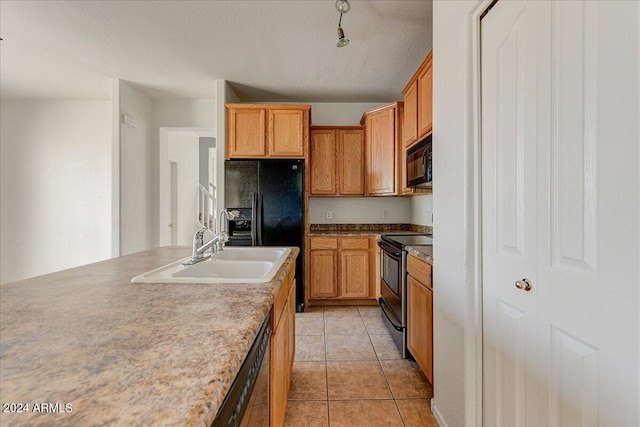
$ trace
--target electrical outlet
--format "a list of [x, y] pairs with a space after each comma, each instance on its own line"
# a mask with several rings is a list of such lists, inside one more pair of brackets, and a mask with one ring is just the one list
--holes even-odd
[[383, 210], [382, 214], [382, 218], [385, 219], [389, 219], [389, 210], [385, 210], [387, 209]]
[[326, 219], [331, 220], [332, 218], [332, 211], [326, 211]]

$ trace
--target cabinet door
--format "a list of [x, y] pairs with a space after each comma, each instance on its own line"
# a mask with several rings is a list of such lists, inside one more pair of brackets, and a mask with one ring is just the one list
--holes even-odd
[[418, 364], [421, 368], [429, 381], [433, 384], [433, 298], [432, 291], [408, 274], [407, 278], [408, 302], [407, 312], [408, 320], [407, 330], [408, 340], [408, 348]]
[[418, 82], [416, 78], [408, 87], [404, 95], [404, 141], [404, 146], [407, 147], [417, 140], [418, 134]]
[[288, 389], [287, 385], [288, 377], [287, 370], [288, 364], [287, 340], [288, 342], [288, 315], [285, 315], [277, 328], [273, 332], [271, 344], [271, 391], [270, 395], [271, 411], [270, 417], [271, 421], [270, 425], [279, 426], [284, 425]]
[[229, 158], [238, 157], [262, 157], [266, 155], [266, 145], [265, 141], [266, 123], [266, 110], [260, 109], [229, 109], [228, 112], [228, 146], [229, 151], [227, 154]]
[[269, 155], [276, 157], [304, 157], [305, 111], [300, 109], [269, 109], [269, 131], [268, 135]]
[[339, 187], [339, 194], [344, 195], [364, 195], [364, 136], [362, 130], [337, 130], [339, 175], [338, 179]]
[[336, 134], [334, 130], [326, 129], [315, 129], [311, 131], [310, 164], [310, 195], [335, 195], [337, 191], [336, 180]]
[[361, 251], [345, 250], [341, 252], [341, 264], [340, 268], [341, 272], [340, 280], [341, 288], [341, 296], [345, 298], [364, 298], [369, 297], [369, 283], [370, 273], [369, 269], [370, 263], [368, 251]]
[[427, 135], [432, 129], [432, 122], [433, 76], [432, 60], [429, 58], [425, 67], [418, 77], [418, 139], [421, 139]]
[[287, 390], [289, 389], [291, 382], [291, 376], [295, 354], [295, 324], [296, 302], [296, 290], [295, 281], [289, 286], [291, 286], [287, 302], [288, 317], [287, 322], [288, 335], [287, 346], [287, 381], [286, 379], [287, 386]]
[[337, 251], [310, 251], [310, 298], [329, 298], [338, 296], [337, 287], [337, 265], [336, 261], [337, 255]]
[[396, 190], [396, 185], [395, 181], [396, 173], [396, 151], [395, 128], [395, 109], [389, 107], [389, 109], [369, 115], [366, 120], [367, 124], [366, 133], [367, 166], [366, 187], [367, 195], [394, 195]]

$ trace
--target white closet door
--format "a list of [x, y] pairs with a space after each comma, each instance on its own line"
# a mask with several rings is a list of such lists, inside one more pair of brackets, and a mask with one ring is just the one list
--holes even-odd
[[[638, 406], [640, 402], [640, 352], [639, 201], [639, 20], [638, 2], [605, 2], [587, 1], [525, 2], [499, 1], [482, 21], [482, 115], [484, 367], [484, 421], [486, 425], [543, 425], [547, 426], [640, 425]], [[513, 283], [524, 276], [530, 279], [533, 288], [527, 292], [514, 288]]]
[[[482, 21], [482, 147], [483, 283], [484, 365], [484, 425], [500, 426], [537, 425], [537, 414], [536, 410], [537, 392], [535, 381], [530, 381], [530, 368], [535, 362], [537, 347], [535, 339], [537, 328], [537, 232], [536, 228], [537, 200], [536, 192], [537, 178], [537, 109], [536, 101], [538, 94], [536, 54], [537, 50], [536, 29], [540, 5], [534, 3], [508, 1], [498, 3]], [[530, 291], [516, 288], [516, 281], [526, 278], [535, 285]]]
[[545, 397], [541, 411], [547, 418], [543, 424], [551, 426], [639, 425], [638, 408], [640, 402], [638, 369], [640, 365], [639, 345], [638, 208], [638, 108], [639, 92], [638, 45], [638, 2], [556, 1], [551, 2], [545, 30], [540, 37], [549, 47], [549, 54], [543, 57], [548, 95], [539, 100], [548, 110], [539, 126], [544, 136], [539, 148], [539, 237], [538, 268], [540, 363], [534, 371], [541, 372], [541, 392]]

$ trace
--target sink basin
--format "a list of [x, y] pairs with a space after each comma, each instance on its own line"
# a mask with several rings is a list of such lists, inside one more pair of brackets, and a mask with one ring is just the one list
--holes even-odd
[[285, 258], [290, 252], [290, 248], [254, 247], [232, 247], [230, 248], [226, 248], [221, 252], [212, 255], [212, 259], [230, 261], [258, 261], [275, 262], [286, 253]]
[[244, 248], [237, 248], [226, 248], [222, 251], [198, 263], [186, 266], [182, 264], [188, 257], [132, 278], [132, 282], [137, 283], [261, 283], [271, 281], [291, 251], [289, 248], [254, 247]]

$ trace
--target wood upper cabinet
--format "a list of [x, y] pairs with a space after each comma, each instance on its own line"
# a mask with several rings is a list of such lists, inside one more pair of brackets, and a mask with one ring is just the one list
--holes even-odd
[[297, 109], [276, 109], [274, 108], [269, 110], [269, 129], [268, 133], [269, 151], [270, 156], [283, 157], [304, 157], [305, 151], [305, 128], [308, 133], [308, 113], [306, 117], [307, 126], [305, 126], [305, 110]]
[[433, 294], [431, 278], [431, 265], [411, 255], [408, 257], [407, 294], [407, 347], [430, 382], [433, 383]]
[[433, 71], [432, 52], [431, 50], [425, 59], [408, 83], [403, 91], [405, 106], [403, 146], [408, 147], [423, 139], [432, 131], [433, 93]]
[[428, 133], [432, 131], [433, 99], [433, 77], [432, 54], [431, 50], [425, 61], [424, 67], [421, 71], [418, 76], [418, 140], [420, 140], [427, 136]]
[[399, 195], [401, 186], [400, 175], [400, 156], [402, 152], [400, 148], [403, 107], [403, 102], [398, 102], [364, 113], [361, 123], [365, 124], [366, 176], [365, 180], [366, 196]]
[[310, 151], [310, 195], [335, 195], [337, 192], [336, 177], [337, 173], [336, 169], [336, 132], [332, 129], [318, 129], [312, 128], [311, 132]]
[[365, 149], [364, 144], [364, 129], [337, 129], [338, 151], [338, 191], [339, 195], [347, 195], [352, 196], [359, 195], [363, 195], [365, 187], [364, 178]]
[[418, 83], [417, 79], [413, 79], [408, 85], [403, 93], [404, 95], [404, 119], [403, 146], [406, 147], [410, 146], [413, 142], [417, 141], [418, 131]]
[[227, 112], [227, 158], [258, 158], [263, 157], [286, 158], [306, 158], [309, 136], [310, 105], [236, 104], [226, 104]]
[[262, 109], [258, 109], [228, 108], [228, 155], [233, 156], [264, 157], [267, 154], [266, 149], [266, 110]]
[[319, 126], [311, 128], [310, 157], [310, 194], [314, 196], [330, 195], [335, 196], [360, 196], [364, 194], [364, 131], [362, 127], [337, 127]]
[[313, 299], [340, 298], [375, 298], [377, 275], [375, 271], [376, 262], [375, 251], [377, 247], [375, 238], [363, 237], [311, 237], [309, 241], [310, 277], [310, 286], [309, 297]]

